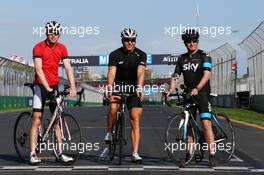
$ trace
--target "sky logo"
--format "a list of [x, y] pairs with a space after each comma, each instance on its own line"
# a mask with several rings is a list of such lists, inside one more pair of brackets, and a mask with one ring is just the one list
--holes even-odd
[[109, 59], [109, 54], [105, 55], [99, 55], [99, 65], [102, 66], [108, 65]]
[[148, 65], [152, 64], [152, 54], [147, 54], [147, 63]]

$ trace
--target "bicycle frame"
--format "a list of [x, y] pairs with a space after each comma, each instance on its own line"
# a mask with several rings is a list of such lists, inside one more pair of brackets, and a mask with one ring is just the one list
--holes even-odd
[[[192, 154], [197, 150], [196, 144], [199, 145], [198, 149], [200, 152], [200, 154], [194, 154], [191, 155], [186, 164], [188, 164], [191, 159], [195, 156], [196, 161], [201, 161], [204, 155], [204, 151], [203, 147], [206, 143], [204, 142], [206, 141], [204, 133], [200, 124], [196, 119], [196, 114], [193, 109], [198, 104], [195, 100], [190, 94], [187, 88], [180, 86], [183, 92], [179, 92], [177, 88], [175, 94], [165, 94], [165, 104], [172, 108], [171, 102], [167, 101], [167, 97], [177, 96], [178, 98], [177, 106], [183, 106], [182, 115], [177, 114], [169, 123], [167, 130], [166, 128], [165, 139], [166, 143], [172, 142], [170, 141], [175, 139], [175, 128], [176, 130], [176, 142], [183, 142], [188, 145], [188, 149], [184, 151], [190, 151]], [[231, 146], [229, 150], [229, 148], [222, 151], [226, 152], [228, 157], [224, 158], [224, 160], [230, 160], [230, 159], [234, 152], [235, 147], [234, 136], [234, 132], [228, 116], [224, 114], [220, 114], [216, 113], [213, 108], [213, 110], [209, 112], [211, 113], [211, 122], [212, 130], [214, 137], [214, 144], [218, 145], [219, 144], [224, 143], [230, 139]], [[168, 154], [173, 161], [177, 163], [178, 161], [176, 157], [180, 155], [171, 152], [167, 150]], [[194, 152], [192, 152], [193, 148], [192, 143], [196, 146]], [[175, 122], [176, 120], [175, 127], [171, 124]], [[210, 94], [211, 98], [215, 96]], [[181, 95], [182, 99], [179, 99]], [[189, 144], [192, 146], [189, 148]], [[222, 123], [222, 118], [223, 120], [224, 123]], [[226, 126], [227, 128], [223, 127]]]
[[[187, 134], [188, 127], [188, 123], [190, 119], [191, 124], [192, 122], [193, 128], [194, 128], [196, 133], [198, 133], [200, 139], [201, 137], [204, 142], [203, 133], [201, 129], [198, 124], [194, 118], [194, 117], [190, 109], [190, 104], [189, 104], [184, 108], [187, 108], [183, 111], [184, 117], [185, 118], [182, 118], [180, 122], [178, 130], [179, 129], [180, 131], [183, 127], [184, 137], [184, 141], [186, 141], [188, 133]], [[224, 135], [224, 137], [216, 141], [215, 142], [215, 143], [220, 142], [228, 138], [227, 137], [227, 136], [223, 129], [221, 127], [219, 122], [216, 117], [214, 113], [212, 113], [212, 119], [210, 120], [214, 120], [217, 126], [217, 128], [222, 132], [220, 133]]]
[[[125, 112], [125, 107], [126, 103], [125, 105], [126, 99], [124, 96], [122, 99], [121, 97], [120, 104], [119, 109], [118, 109], [116, 121], [120, 119], [118, 118], [123, 115], [119, 115], [122, 113], [124, 114]], [[125, 130], [126, 126], [126, 120], [124, 119], [124, 137], [126, 137], [126, 128]], [[124, 115], [122, 116], [124, 117]]]
[[184, 141], [188, 140], [187, 139], [188, 132], [187, 134], [188, 129], [188, 125], [189, 119], [192, 124], [194, 128], [196, 133], [198, 133], [200, 138], [203, 138], [203, 135], [201, 130], [198, 124], [194, 118], [193, 114], [192, 114], [190, 109], [189, 108], [188, 106], [187, 109], [183, 111], [184, 116], [185, 117], [181, 119], [179, 126], [179, 131], [183, 126], [184, 137]]
[[224, 135], [224, 137], [222, 139], [216, 140], [215, 139], [215, 143], [220, 142], [226, 139], [228, 139], [227, 135], [220, 125], [219, 121], [217, 119], [214, 113], [212, 113], [212, 120], [214, 120], [216, 124], [218, 129], [222, 132], [220, 133]]
[[[63, 105], [62, 105], [64, 101], [64, 97], [63, 95], [59, 95], [56, 99], [56, 106], [55, 110], [50, 119], [52, 119], [49, 122], [48, 126], [43, 136], [41, 141], [44, 142], [46, 142], [50, 132], [50, 130], [55, 120], [59, 117], [60, 119], [60, 131], [62, 136], [62, 140], [64, 140], [65, 142], [66, 139], [64, 135], [62, 124], [62, 120], [61, 115], [63, 112]], [[64, 119], [65, 128], [66, 126], [67, 133], [69, 137], [69, 140], [71, 140], [71, 134], [70, 134], [68, 126], [65, 120]]]

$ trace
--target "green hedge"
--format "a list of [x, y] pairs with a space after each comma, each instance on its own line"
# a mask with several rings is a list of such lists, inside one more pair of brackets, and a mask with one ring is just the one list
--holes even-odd
[[[28, 107], [32, 107], [32, 97], [25, 97], [7, 96], [0, 96], [0, 110], [12, 109], [16, 109]], [[76, 100], [65, 100], [67, 108], [68, 107], [74, 107], [76, 103]], [[86, 102], [82, 102], [82, 106], [103, 105], [100, 103]]]
[[7, 96], [0, 96], [0, 110], [3, 109], [10, 109], [17, 108], [28, 107], [31, 105], [29, 104], [30, 98], [28, 97], [23, 97]]

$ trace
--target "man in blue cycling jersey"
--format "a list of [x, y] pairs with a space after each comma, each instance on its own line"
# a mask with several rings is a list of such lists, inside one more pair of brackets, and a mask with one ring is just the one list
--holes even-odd
[[[211, 75], [212, 64], [211, 57], [202, 50], [198, 50], [199, 33], [192, 29], [190, 30], [186, 30], [182, 35], [182, 39], [187, 49], [187, 53], [180, 55], [177, 61], [174, 73], [171, 80], [170, 85], [169, 91], [167, 93], [167, 97], [175, 89], [176, 85], [176, 81], [181, 74], [183, 73], [184, 83], [190, 91], [190, 94], [197, 103], [197, 107], [199, 111], [199, 115], [201, 120], [202, 126], [204, 132], [205, 140], [208, 146], [209, 156], [209, 166], [215, 166], [215, 150], [214, 137], [212, 129], [211, 118], [211, 105], [209, 100], [210, 94], [210, 82], [209, 82]], [[185, 156], [187, 161], [191, 153], [190, 152]], [[192, 138], [188, 137], [188, 143], [192, 142]], [[196, 109], [194, 115], [196, 117]]]

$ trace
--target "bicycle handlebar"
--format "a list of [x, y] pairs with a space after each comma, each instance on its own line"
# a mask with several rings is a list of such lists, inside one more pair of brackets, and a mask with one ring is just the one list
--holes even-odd
[[[193, 98], [190, 94], [190, 93], [185, 85], [181, 84], [180, 87], [180, 89], [184, 90], [180, 93], [178, 89], [176, 87], [176, 93], [172, 94], [169, 94], [170, 97], [177, 96], [178, 103], [175, 105], [180, 106], [181, 106], [185, 104], [184, 102], [188, 99], [194, 100], [193, 99]], [[168, 101], [168, 97], [167, 93], [163, 94], [165, 95], [165, 104], [170, 107], [172, 106], [170, 102]], [[183, 99], [182, 101], [180, 97], [184, 98]]]
[[107, 96], [105, 92], [104, 95], [104, 96], [107, 102], [112, 103], [119, 103], [123, 98], [132, 97], [130, 96], [134, 96], [137, 94], [135, 93], [130, 93], [118, 92], [114, 92], [110, 95], [113, 96], [117, 96], [122, 98], [120, 99], [118, 99], [114, 101], [110, 101], [110, 100]]
[[[69, 91], [66, 91], [71, 87], [69, 85], [65, 84], [64, 86], [64, 90], [62, 91], [57, 91], [56, 93], [56, 97], [58, 97], [60, 95], [66, 96], [69, 95]], [[24, 86], [29, 87], [33, 92], [34, 90], [34, 84], [32, 83], [24, 83]], [[77, 95], [81, 95], [83, 93], [84, 89], [81, 90], [76, 93]]]

